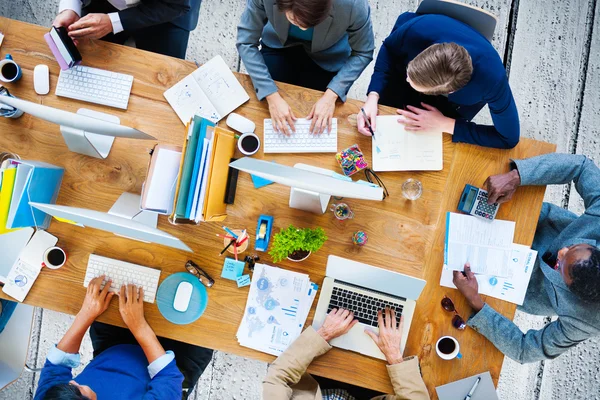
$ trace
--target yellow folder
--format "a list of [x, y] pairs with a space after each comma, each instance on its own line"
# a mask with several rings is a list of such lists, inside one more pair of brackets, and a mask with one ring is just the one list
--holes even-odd
[[229, 164], [235, 152], [236, 143], [234, 133], [220, 127], [216, 127], [214, 133], [214, 140], [209, 173], [209, 179], [207, 183], [207, 192], [204, 204], [203, 215], [205, 221], [222, 221], [226, 218], [227, 212], [227, 205], [225, 202], [225, 195], [227, 187], [227, 180], [229, 168]]
[[11, 232], [17, 229], [7, 229], [6, 225], [12, 197], [14, 183], [17, 169], [15, 168], [8, 168], [3, 171], [2, 186], [0, 193], [0, 234]]

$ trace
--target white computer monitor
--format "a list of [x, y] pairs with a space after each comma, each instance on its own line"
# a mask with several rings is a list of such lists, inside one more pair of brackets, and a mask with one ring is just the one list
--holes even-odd
[[[145, 223], [135, 219], [130, 216], [126, 216], [113, 211], [119, 202], [119, 200], [110, 212], [106, 213], [82, 208], [78, 208], [58, 205], [29, 202], [30, 206], [38, 209], [52, 216], [71, 221], [81, 225], [102, 230], [113, 233], [120, 236], [144, 242], [153, 243], [191, 252], [193, 251], [184, 243], [179, 239], [153, 226], [152, 219], [153, 215], [146, 213], [146, 216], [150, 216], [150, 224], [147, 218]], [[129, 198], [127, 202], [132, 203]], [[137, 215], [142, 215], [140, 211]]]
[[292, 167], [247, 157], [243, 157], [229, 164], [231, 167], [271, 181], [291, 187], [290, 200], [290, 207], [317, 213], [324, 213], [331, 196], [358, 199], [379, 201], [383, 200], [383, 188], [372, 184], [356, 182], [336, 178], [334, 172], [329, 170], [304, 164], [297, 164]]
[[59, 125], [65, 142], [71, 151], [98, 158], [106, 158], [116, 137], [135, 139], [156, 140], [154, 137], [134, 128], [128, 127], [120, 124], [120, 119], [116, 116], [82, 108], [76, 113], [66, 111], [16, 98], [0, 94], [0, 102], [42, 119]]

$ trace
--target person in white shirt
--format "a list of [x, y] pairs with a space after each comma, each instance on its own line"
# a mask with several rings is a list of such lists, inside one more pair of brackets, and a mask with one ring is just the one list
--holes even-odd
[[197, 27], [201, 0], [60, 0], [59, 13], [52, 24], [56, 27], [65, 27], [77, 46], [82, 40], [93, 39], [101, 39], [116, 43], [123, 44], [128, 38], [133, 37], [137, 48], [184, 59], [189, 38], [189, 33]]

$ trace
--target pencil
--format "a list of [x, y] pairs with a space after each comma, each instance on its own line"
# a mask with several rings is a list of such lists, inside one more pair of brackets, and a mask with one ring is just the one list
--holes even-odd
[[241, 241], [236, 244], [236, 248], [237, 247], [241, 246], [244, 242], [248, 240], [248, 236], [246, 235]]
[[237, 240], [238, 239], [238, 235], [235, 234], [232, 230], [225, 226], [222, 226], [222, 227], [226, 232]]
[[362, 112], [365, 118], [365, 121], [370, 132], [373, 138], [374, 136], [375, 138], [375, 134], [373, 130], [368, 117], [364, 109], [365, 108], [361, 108], [361, 112]]
[[222, 256], [225, 251], [234, 243], [235, 243], [235, 239], [232, 239], [226, 247], [220, 252], [220, 256]]
[[237, 249], [238, 245], [237, 242], [234, 246], [234, 256], [236, 261], [238, 261], [238, 254]]
[[216, 234], [217, 238], [218, 237], [229, 239], [232, 240], [230, 239], [235, 239], [231, 236], [219, 234]]

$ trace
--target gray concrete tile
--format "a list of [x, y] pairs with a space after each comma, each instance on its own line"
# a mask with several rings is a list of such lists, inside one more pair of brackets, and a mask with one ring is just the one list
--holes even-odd
[[230, 400], [260, 400], [262, 391], [262, 382], [267, 370], [267, 364], [263, 362], [252, 360], [221, 352], [215, 353], [214, 366], [210, 394], [209, 399]]

